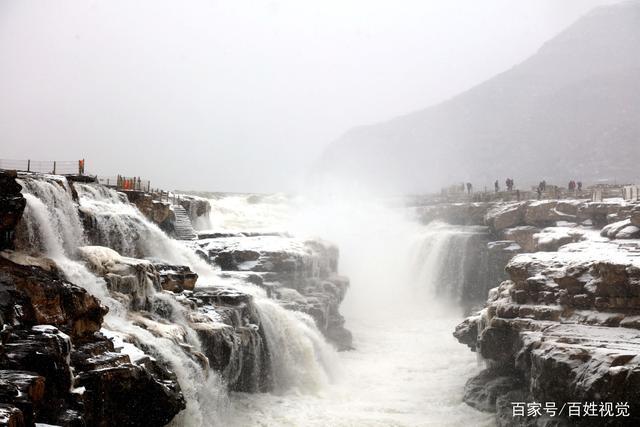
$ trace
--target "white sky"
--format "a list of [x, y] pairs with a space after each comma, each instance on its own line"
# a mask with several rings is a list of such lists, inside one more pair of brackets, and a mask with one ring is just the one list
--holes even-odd
[[87, 173], [140, 175], [165, 188], [229, 191], [289, 191], [299, 189], [308, 170], [326, 145], [353, 126], [381, 121], [437, 103], [518, 63], [592, 7], [614, 1], [602, 0], [403, 0], [279, 0], [275, 1], [247, 0], [93, 0], [0, 0], [0, 159], [71, 160], [86, 157]]

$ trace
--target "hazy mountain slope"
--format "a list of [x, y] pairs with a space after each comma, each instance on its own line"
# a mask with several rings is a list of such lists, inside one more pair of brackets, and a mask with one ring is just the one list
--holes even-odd
[[329, 146], [319, 164], [320, 172], [346, 176], [380, 185], [391, 185], [403, 191], [433, 190], [452, 182], [471, 180], [478, 186], [491, 185], [496, 178], [511, 176], [518, 182], [536, 182], [543, 178], [564, 181], [571, 177], [587, 181], [605, 178], [623, 180], [638, 177], [637, 164], [640, 154], [640, 1], [635, 0], [611, 6], [597, 8], [543, 46], [536, 54], [517, 66], [443, 103], [384, 123], [353, 129]]

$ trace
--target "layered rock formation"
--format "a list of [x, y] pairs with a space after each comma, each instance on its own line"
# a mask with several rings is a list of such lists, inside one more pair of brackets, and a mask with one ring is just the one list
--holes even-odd
[[[632, 204], [616, 200], [602, 202], [564, 201], [522, 202], [494, 206], [487, 211], [486, 221], [493, 235], [506, 240], [491, 243], [508, 258], [505, 280], [490, 292], [485, 308], [459, 325], [454, 334], [458, 340], [479, 353], [486, 362], [487, 369], [467, 383], [464, 400], [480, 410], [496, 412], [499, 426], [567, 425], [636, 425], [640, 420], [640, 408], [637, 404], [637, 373], [640, 369], [640, 292], [636, 287], [640, 282], [640, 243], [632, 240], [608, 240], [634, 237], [636, 230], [630, 218], [638, 209]], [[630, 416], [603, 415], [585, 416], [583, 404], [628, 404]], [[516, 402], [550, 402], [558, 406], [554, 417], [544, 410], [525, 416], [513, 416]], [[580, 405], [580, 415], [570, 415], [566, 407]], [[597, 228], [608, 223], [600, 233]]]
[[149, 359], [132, 363], [128, 355], [117, 352], [112, 343], [99, 332], [107, 309], [95, 298], [82, 289], [61, 278], [52, 261], [46, 267], [30, 264], [31, 259], [15, 253], [4, 253], [0, 260], [0, 281], [2, 340], [0, 347], [0, 401], [5, 417], [1, 425], [28, 426], [36, 422], [68, 426], [99, 425], [165, 425], [184, 407], [185, 403], [175, 377], [166, 369]]
[[248, 235], [239, 233], [221, 234], [204, 236], [198, 243], [207, 259], [221, 268], [227, 276], [239, 278], [264, 288], [269, 295], [281, 302], [284, 307], [309, 314], [315, 320], [318, 327], [339, 349], [345, 350], [351, 348], [352, 341], [351, 334], [344, 327], [344, 318], [339, 312], [339, 306], [345, 296], [349, 283], [348, 279], [338, 275], [338, 248], [323, 241], [298, 239], [285, 234], [270, 233], [268, 234], [252, 233]]

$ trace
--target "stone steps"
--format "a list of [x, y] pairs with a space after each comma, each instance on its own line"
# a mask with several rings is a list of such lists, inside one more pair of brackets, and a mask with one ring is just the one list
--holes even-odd
[[172, 205], [171, 208], [175, 216], [174, 227], [175, 238], [179, 240], [194, 240], [197, 238], [197, 234], [194, 229], [190, 218], [186, 210], [180, 205]]

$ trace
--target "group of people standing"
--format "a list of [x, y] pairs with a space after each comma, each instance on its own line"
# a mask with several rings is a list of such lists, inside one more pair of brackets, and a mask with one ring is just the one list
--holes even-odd
[[[582, 182], [580, 181], [570, 180], [567, 188], [571, 191], [582, 191]], [[539, 181], [536, 191], [538, 194], [538, 199], [547, 189], [547, 185], [546, 180]], [[513, 178], [506, 178], [505, 183], [507, 191], [511, 192], [514, 191], [514, 182]], [[473, 186], [469, 181], [465, 184], [461, 184], [460, 189], [464, 192], [466, 188], [466, 193], [471, 194]], [[494, 189], [497, 194], [500, 190], [499, 179], [494, 182]], [[559, 191], [559, 187], [553, 187], [558, 191]]]
[[575, 180], [571, 180], [568, 185], [568, 189], [571, 191], [581, 191], [582, 189], [582, 182], [580, 181], [576, 182]]
[[[506, 184], [507, 191], [513, 191], [514, 185], [514, 180], [511, 178], [507, 178], [505, 181], [505, 186]], [[496, 193], [499, 192], [500, 189], [498, 180], [497, 179], [494, 183], [494, 188]]]

